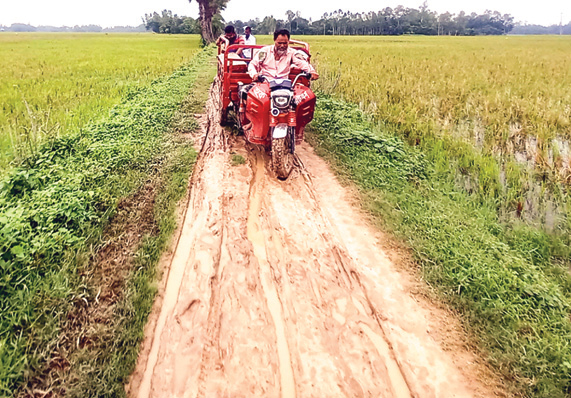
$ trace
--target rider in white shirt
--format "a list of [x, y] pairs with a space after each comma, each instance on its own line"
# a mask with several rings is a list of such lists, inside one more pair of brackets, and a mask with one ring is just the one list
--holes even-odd
[[[244, 30], [244, 34], [245, 33], [243, 37], [246, 45], [256, 45], [256, 40], [255, 36], [251, 35], [251, 28], [250, 26], [246, 26]], [[251, 58], [252, 50], [253, 49], [244, 49], [243, 52], [243, 57], [246, 58]]]

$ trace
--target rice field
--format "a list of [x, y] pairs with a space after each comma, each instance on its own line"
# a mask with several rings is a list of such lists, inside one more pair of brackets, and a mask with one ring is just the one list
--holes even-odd
[[571, 173], [571, 37], [542, 36], [464, 37], [306, 37], [312, 48], [313, 60], [322, 76], [315, 86], [317, 90], [357, 104], [379, 124], [407, 140], [409, 144], [422, 146], [428, 151], [433, 162], [439, 162], [456, 176], [457, 182], [469, 192], [495, 202], [501, 216], [510, 219], [519, 218], [544, 226], [551, 231], [565, 231], [570, 228], [571, 208], [568, 199]]
[[99, 118], [125, 94], [142, 86], [163, 75], [170, 73], [187, 61], [199, 50], [199, 35], [108, 34], [28, 33], [0, 33], [0, 169], [5, 169], [11, 161], [34, 149], [42, 139], [68, 134], [81, 128], [90, 120]]
[[[196, 153], [188, 140], [180, 138], [180, 131], [193, 131], [196, 125], [193, 108], [202, 109], [208, 85], [199, 81], [211, 79], [214, 73], [211, 61], [215, 55], [212, 48], [198, 50], [198, 41], [190, 37], [172, 37], [140, 36], [116, 37], [100, 47], [109, 53], [108, 60], [94, 58], [82, 63], [82, 55], [94, 57], [94, 51], [83, 52], [79, 46], [94, 49], [89, 40], [105, 40], [104, 35], [86, 35], [66, 43], [56, 40], [56, 45], [74, 49], [76, 60], [58, 60], [57, 54], [45, 58], [62, 69], [70, 82], [56, 79], [53, 72], [45, 82], [41, 82], [41, 72], [31, 76], [39, 93], [60, 93], [61, 100], [46, 105], [34, 85], [27, 86], [25, 103], [36, 112], [55, 113], [63, 120], [83, 112], [81, 121], [71, 120], [64, 131], [63, 126], [55, 132], [62, 137], [39, 142], [52, 133], [36, 137], [28, 151], [34, 151], [15, 167], [4, 168], [0, 185], [0, 385], [0, 396], [28, 396], [44, 390], [55, 396], [121, 396], [125, 379], [136, 360], [138, 343], [154, 294], [156, 263], [176, 224], [172, 215], [179, 199], [184, 193]], [[134, 223], [140, 224], [149, 219], [149, 230], [141, 229], [128, 260], [110, 263], [109, 272], [118, 278], [112, 284], [101, 269], [105, 267], [98, 254]], [[103, 302], [98, 283], [105, 289], [115, 286], [120, 294], [114, 295], [93, 328], [86, 326], [85, 304], [94, 303], [96, 307]], [[150, 217], [134, 211], [126, 222], [121, 216], [123, 204], [148, 193]], [[83, 345], [86, 329], [92, 330], [94, 338]], [[52, 367], [53, 358], [62, 357], [63, 366]], [[174, 72], [155, 78], [159, 74], [175, 68]], [[130, 48], [139, 48], [137, 60]], [[193, 52], [195, 56], [187, 62], [183, 59]], [[119, 231], [109, 226], [122, 223]], [[101, 74], [91, 82], [88, 78]], [[183, 101], [186, 108], [179, 113]]]
[[[321, 112], [331, 102], [331, 111], [313, 124], [336, 139], [335, 128], [346, 126], [345, 138], [358, 135], [354, 149], [340, 144], [336, 150], [348, 169], [363, 166], [362, 187], [390, 187], [384, 195], [399, 205], [392, 224], [416, 246], [428, 280], [459, 303], [459, 307], [491, 353], [491, 362], [539, 397], [569, 396], [568, 310], [571, 297], [571, 279], [568, 275], [571, 222], [570, 190], [571, 88], [571, 37], [320, 37], [296, 37], [311, 43], [314, 62], [321, 76], [314, 89], [359, 105], [373, 126], [343, 121], [343, 111], [354, 113], [320, 95]], [[132, 116], [142, 118], [125, 130], [153, 121], [148, 112], [163, 120], [166, 115], [146, 104], [144, 86], [187, 63], [199, 50], [199, 37], [143, 34], [0, 34], [0, 174], [48, 138], [73, 134], [106, 114], [117, 102], [137, 99]], [[367, 128], [390, 136], [386, 140], [404, 139], [413, 146], [410, 165], [377, 165], [380, 142], [376, 136], [372, 149], [362, 143]], [[14, 348], [0, 381], [5, 393], [22, 378], [24, 337], [19, 336]], [[414, 182], [405, 190], [399, 187], [408, 168], [423, 175], [422, 192]], [[78, 172], [77, 182], [110, 162], [93, 159], [94, 166]], [[4, 251], [19, 260], [29, 239]], [[494, 326], [500, 319], [514, 327], [511, 336]], [[32, 225], [28, 219], [3, 218], [6, 225]], [[520, 220], [540, 223], [541, 229], [506, 223]], [[45, 200], [39, 194], [29, 213], [53, 214], [36, 210]], [[70, 231], [51, 225], [44, 230], [55, 235]], [[560, 241], [543, 234], [542, 229], [562, 233]], [[32, 305], [13, 305], [19, 312], [38, 310]], [[44, 281], [51, 296], [64, 293]], [[18, 235], [5, 227], [5, 242]], [[374, 202], [368, 206], [376, 211], [389, 205]], [[462, 188], [471, 195], [459, 196], [453, 186]], [[258, 37], [258, 43], [272, 43], [270, 36]], [[54, 250], [51, 245], [38, 243], [40, 250]], [[531, 329], [543, 338], [527, 339]], [[155, 99], [167, 99], [164, 88]], [[82, 187], [77, 189], [78, 195], [91, 193]], [[11, 204], [19, 206], [24, 202], [16, 197]], [[67, 194], [67, 183], [56, 188]], [[427, 162], [417, 162], [417, 150]], [[67, 206], [70, 200], [58, 200], [56, 204]], [[69, 216], [53, 217], [61, 223]], [[385, 157], [392, 159], [393, 145]], [[82, 204], [91, 206], [91, 200], [80, 200]], [[29, 168], [48, 167], [38, 163]], [[61, 265], [54, 254], [52, 263]], [[76, 163], [86, 166], [84, 157]], [[44, 308], [53, 308], [48, 299]], [[117, 145], [130, 146], [119, 139]], [[540, 366], [542, 376], [535, 379]]]
[[515, 133], [535, 136], [544, 143], [557, 137], [571, 138], [571, 37], [520, 37], [516, 36], [492, 37], [404, 37], [341, 37], [334, 40], [322, 37], [308, 40], [317, 52], [315, 59], [326, 82], [321, 89], [329, 89], [350, 101], [360, 103], [363, 109], [372, 113], [380, 120], [410, 129], [410, 134], [422, 133], [423, 125], [429, 125], [435, 130], [462, 135], [463, 126], [467, 123], [482, 131], [481, 143], [487, 147], [504, 146]]

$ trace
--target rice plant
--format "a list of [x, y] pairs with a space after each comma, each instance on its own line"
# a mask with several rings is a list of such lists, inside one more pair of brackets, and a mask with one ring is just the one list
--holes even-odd
[[195, 35], [109, 34], [28, 33], [1, 33], [0, 38], [0, 153], [0, 169], [5, 169], [14, 158], [21, 158], [33, 151], [42, 139], [62, 136], [81, 129], [88, 121], [102, 116], [112, 106], [118, 103], [121, 97], [165, 74], [170, 73], [193, 57], [199, 47], [199, 37]]

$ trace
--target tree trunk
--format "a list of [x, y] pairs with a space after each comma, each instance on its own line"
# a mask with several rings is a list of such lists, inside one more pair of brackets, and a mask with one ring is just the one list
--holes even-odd
[[212, 19], [214, 14], [214, 10], [209, 4], [208, 0], [198, 0], [199, 6], [199, 15], [201, 22], [201, 34], [203, 39], [206, 44], [210, 44], [216, 40], [212, 28]]

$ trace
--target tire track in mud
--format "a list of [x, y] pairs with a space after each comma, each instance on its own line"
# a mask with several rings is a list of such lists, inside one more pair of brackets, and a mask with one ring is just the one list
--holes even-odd
[[[348, 202], [347, 195], [326, 166], [305, 143], [298, 147], [297, 167], [286, 182], [279, 181], [268, 170], [269, 160], [263, 149], [245, 144], [243, 137], [232, 137], [217, 125], [218, 105], [211, 97], [207, 105], [208, 120], [201, 152], [191, 182], [191, 191], [182, 229], [168, 273], [164, 298], [129, 387], [130, 394], [139, 398], [156, 397], [464, 397], [481, 396], [482, 388], [430, 336], [430, 311], [419, 306], [402, 286], [403, 282], [379, 247], [375, 234]], [[229, 162], [230, 152], [247, 158], [247, 165], [231, 166]]]
[[262, 197], [265, 187], [264, 180], [265, 170], [263, 166], [263, 158], [260, 152], [256, 150], [255, 158], [254, 177], [250, 189], [250, 202], [248, 218], [247, 235], [253, 246], [254, 253], [258, 263], [262, 287], [270, 314], [273, 321], [276, 335], [281, 387], [281, 396], [284, 398], [295, 398], [295, 384], [291, 362], [289, 347], [287, 340], [282, 310], [282, 305], [276, 288], [271, 277], [271, 268], [267, 256], [267, 248], [265, 242], [266, 239], [259, 215], [262, 208]]
[[[301, 359], [299, 363], [310, 362], [312, 358], [334, 350], [334, 355], [322, 359], [323, 364], [330, 364], [321, 372], [325, 374], [334, 374], [340, 370], [343, 378], [350, 382], [338, 391], [329, 391], [336, 396], [365, 396], [367, 391], [378, 391], [382, 396], [401, 397], [411, 397], [410, 390], [390, 349], [382, 334], [375, 323], [376, 311], [370, 304], [362, 287], [350, 259], [330, 232], [330, 223], [320, 210], [320, 205], [315, 196], [310, 176], [299, 161], [298, 178], [290, 181], [288, 186], [275, 180], [271, 175], [267, 176], [267, 196], [274, 200], [274, 204], [268, 204], [264, 210], [271, 214], [266, 231], [276, 240], [270, 232], [281, 229], [287, 221], [279, 218], [292, 213], [294, 222], [285, 233], [295, 231], [298, 242], [281, 242], [287, 255], [273, 262], [278, 264], [282, 263], [281, 269], [290, 270], [290, 274], [294, 275], [293, 267], [300, 267], [298, 272], [307, 275], [312, 272], [312, 264], [300, 260], [304, 258], [312, 259], [322, 267], [312, 288], [318, 291], [319, 302], [313, 302], [312, 307], [301, 308], [299, 302], [312, 302], [311, 296], [304, 299], [306, 289], [302, 281], [285, 284], [290, 292], [283, 291], [282, 297], [291, 298], [286, 306], [301, 316], [312, 314], [317, 321], [304, 325], [299, 319], [296, 323], [299, 330], [315, 329], [315, 325], [327, 325], [332, 317], [342, 326], [349, 325], [352, 334], [326, 345], [303, 346], [303, 340], [295, 343], [300, 351], [305, 352], [308, 359]], [[367, 370], [371, 375], [378, 373], [383, 383], [374, 383], [372, 377], [367, 384], [358, 378], [355, 365], [363, 362], [363, 358], [355, 359], [354, 363], [344, 363], [336, 358], [350, 356], [352, 351], [368, 354], [367, 361], [378, 361]], [[328, 303], [343, 302], [347, 297], [359, 311], [357, 315], [346, 319], [346, 303], [343, 310], [328, 308]], [[303, 249], [298, 252], [300, 245], [299, 239], [313, 241], [320, 250], [318, 254], [312, 249], [308, 252]], [[297, 222], [295, 215], [301, 203], [307, 210], [303, 216], [304, 222]], [[280, 203], [285, 195], [285, 204], [291, 205], [291, 209], [279, 210]], [[306, 380], [305, 392], [309, 391], [312, 380]], [[321, 329], [321, 341], [331, 340], [331, 336], [324, 336]], [[298, 257], [298, 261], [289, 263], [285, 260]], [[316, 390], [314, 396], [318, 396], [322, 393]], [[292, 275], [283, 275], [285, 280]], [[335, 330], [337, 325], [332, 325], [331, 329]], [[305, 377], [300, 373], [300, 380]]]

